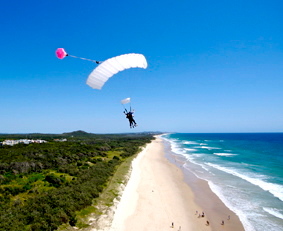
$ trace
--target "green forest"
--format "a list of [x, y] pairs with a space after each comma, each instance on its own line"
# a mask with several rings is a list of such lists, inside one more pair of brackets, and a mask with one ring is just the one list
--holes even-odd
[[[99, 135], [79, 131], [71, 133], [64, 133], [60, 135], [44, 134], [12, 135], [0, 134], [0, 142], [6, 139], [37, 138], [46, 140], [46, 143], [17, 144], [13, 146], [5, 145], [0, 146], [0, 230], [55, 230], [64, 223], [75, 226], [77, 222], [77, 212], [91, 205], [94, 199], [98, 198], [119, 165], [128, 158], [136, 154], [148, 143], [153, 139], [153, 134], [148, 133], [132, 134], [119, 134]], [[57, 140], [63, 138], [67, 139], [67, 141], [61, 142]]]

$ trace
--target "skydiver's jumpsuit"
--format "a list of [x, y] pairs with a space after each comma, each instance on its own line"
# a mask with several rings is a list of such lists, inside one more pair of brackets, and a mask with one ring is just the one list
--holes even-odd
[[134, 128], [136, 125], [136, 123], [134, 119], [133, 118], [133, 112], [129, 111], [131, 112], [124, 113], [126, 114], [126, 118], [128, 118], [130, 126], [130, 128]]

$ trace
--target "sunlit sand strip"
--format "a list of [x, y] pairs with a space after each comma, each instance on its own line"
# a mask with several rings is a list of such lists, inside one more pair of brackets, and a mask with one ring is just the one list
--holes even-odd
[[194, 212], [201, 209], [193, 201], [193, 195], [188, 186], [182, 179], [182, 173], [180, 169], [168, 161], [164, 156], [164, 148], [161, 140], [157, 138], [142, 152], [138, 156], [133, 162], [133, 168], [131, 176], [122, 196], [121, 200], [116, 210], [110, 230], [124, 231], [155, 230], [211, 230], [209, 226], [206, 226], [203, 219], [198, 219]]
[[[180, 168], [169, 162], [165, 155], [164, 148], [162, 140], [158, 137], [153, 141], [132, 161], [132, 170], [130, 178], [125, 188], [120, 201], [115, 211], [114, 217], [110, 228], [103, 230], [120, 231], [139, 231], [143, 230], [154, 231], [166, 230], [205, 231], [217, 230], [234, 231], [244, 231], [243, 227], [237, 216], [226, 207], [208, 187], [207, 182], [197, 179], [193, 180], [206, 199], [206, 204], [200, 203], [202, 207], [195, 203], [199, 193], [193, 194], [188, 184], [185, 183], [183, 174]], [[223, 225], [219, 222], [224, 218], [224, 214], [229, 214], [231, 219]], [[198, 217], [198, 214], [205, 211], [205, 217]], [[209, 225], [206, 224], [209, 219]]]

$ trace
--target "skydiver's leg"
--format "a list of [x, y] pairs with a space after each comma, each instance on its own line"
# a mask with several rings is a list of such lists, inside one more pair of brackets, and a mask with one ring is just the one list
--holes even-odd
[[135, 122], [133, 118], [132, 120], [132, 126], [134, 129], [135, 126]]
[[136, 127], [137, 125], [134, 119], [131, 121], [135, 124], [132, 126]]
[[130, 128], [132, 128], [132, 121], [130, 119], [129, 122]]

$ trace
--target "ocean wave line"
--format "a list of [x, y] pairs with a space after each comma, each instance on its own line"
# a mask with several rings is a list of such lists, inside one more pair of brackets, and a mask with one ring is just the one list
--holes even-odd
[[208, 165], [222, 171], [238, 177], [247, 181], [248, 182], [261, 188], [265, 191], [267, 191], [269, 192], [276, 197], [283, 201], [283, 186], [277, 184], [266, 182], [262, 180], [250, 177], [237, 172], [235, 169], [228, 168], [224, 167], [214, 164], [210, 163], [205, 163]]

